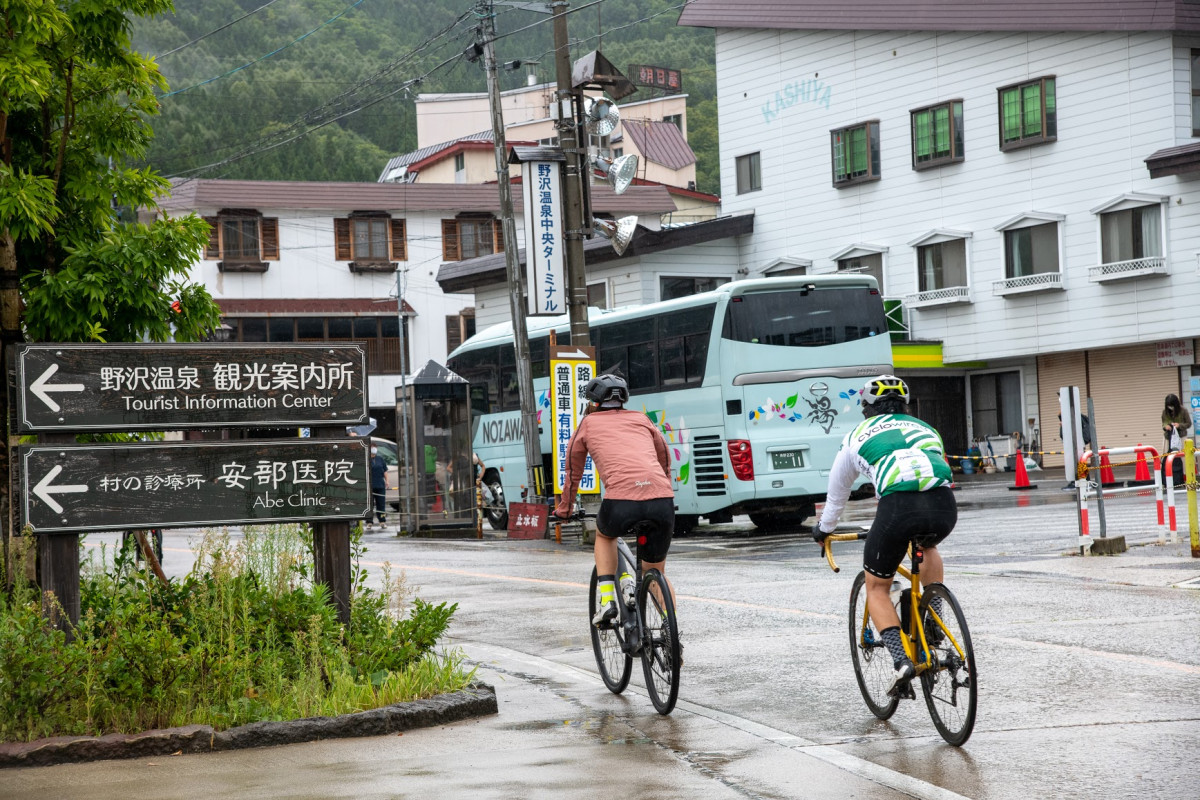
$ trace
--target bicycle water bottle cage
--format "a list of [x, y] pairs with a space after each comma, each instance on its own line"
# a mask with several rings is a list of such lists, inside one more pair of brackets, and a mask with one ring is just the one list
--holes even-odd
[[900, 595], [900, 607], [899, 609], [901, 621], [901, 630], [906, 633], [910, 631], [911, 609], [911, 588], [905, 588]]

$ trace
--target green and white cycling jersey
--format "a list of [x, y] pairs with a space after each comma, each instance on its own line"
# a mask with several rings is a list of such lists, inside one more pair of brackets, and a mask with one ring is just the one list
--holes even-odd
[[885, 414], [867, 418], [845, 437], [831, 469], [828, 493], [820, 523], [821, 530], [832, 531], [836, 525], [853, 485], [859, 474], [869, 476], [879, 496], [900, 492], [920, 492], [951, 485], [953, 481], [952, 472], [944, 456], [944, 445], [939, 433], [921, 420], [902, 414]]

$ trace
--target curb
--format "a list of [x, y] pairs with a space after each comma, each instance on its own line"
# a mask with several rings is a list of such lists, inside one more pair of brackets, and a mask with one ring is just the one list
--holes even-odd
[[218, 732], [208, 725], [194, 725], [129, 734], [114, 733], [99, 737], [55, 737], [26, 742], [0, 743], [0, 768], [43, 766], [101, 760], [209, 752], [300, 743], [328, 739], [386, 735], [413, 729], [432, 726], [499, 712], [494, 687], [483, 683], [476, 683], [463, 690], [433, 697], [335, 717], [316, 717], [287, 721], [255, 722]]

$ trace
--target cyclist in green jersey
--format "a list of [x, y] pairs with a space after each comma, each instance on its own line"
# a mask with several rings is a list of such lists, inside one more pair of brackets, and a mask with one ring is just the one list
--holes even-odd
[[905, 653], [900, 637], [899, 616], [889, 597], [893, 578], [911, 540], [922, 547], [924, 555], [920, 575], [923, 587], [943, 580], [943, 563], [936, 546], [949, 535], [957, 521], [957, 506], [951, 487], [953, 480], [939, 432], [906, 412], [910, 394], [907, 385], [896, 376], [886, 375], [869, 380], [860, 394], [865, 420], [845, 436], [832, 466], [824, 511], [812, 536], [820, 544], [833, 532], [858, 474], [870, 477], [880, 497], [876, 516], [865, 541], [864, 556], [865, 583], [870, 617], [892, 656], [896, 672], [888, 694], [900, 692], [915, 675], [915, 667]]

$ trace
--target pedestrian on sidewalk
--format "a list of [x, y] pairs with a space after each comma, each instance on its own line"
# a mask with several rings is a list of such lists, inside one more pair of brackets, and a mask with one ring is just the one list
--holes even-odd
[[[1165, 398], [1161, 419], [1165, 442], [1164, 453], [1181, 452], [1189, 429], [1192, 423], [1190, 415], [1187, 409], [1183, 407], [1178, 396], [1174, 394], [1168, 394]], [[1184, 474], [1182, 460], [1177, 458], [1174, 462], [1173, 475], [1176, 486], [1182, 483]], [[1164, 463], [1164, 479], [1165, 477], [1165, 461]]]
[[[383, 457], [379, 455], [377, 447], [373, 446], [370, 449], [370, 476], [375, 518], [374, 524], [381, 526], [386, 523], [386, 514], [387, 464]], [[371, 521], [370, 513], [367, 520]]]

